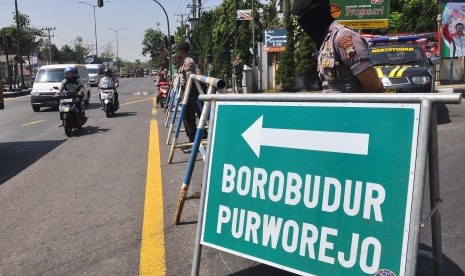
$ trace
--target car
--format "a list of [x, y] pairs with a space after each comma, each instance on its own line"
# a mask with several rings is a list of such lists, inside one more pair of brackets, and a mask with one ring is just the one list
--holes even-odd
[[104, 72], [104, 68], [105, 68], [103, 64], [86, 64], [86, 67], [88, 70], [90, 85], [93, 86], [98, 86], [98, 84], [100, 80], [104, 75], [103, 70]]
[[151, 76], [156, 76], [157, 74], [157, 70], [152, 70], [151, 72]]
[[435, 64], [439, 63], [439, 59], [434, 57], [427, 58], [421, 46], [415, 43], [393, 42], [395, 43], [378, 43], [372, 40], [373, 45], [369, 46], [368, 52], [372, 63], [376, 70], [384, 86], [384, 92], [389, 93], [414, 93], [418, 92], [431, 93], [435, 92]]
[[143, 68], [135, 68], [134, 70], [134, 74], [136, 78], [139, 77], [144, 77], [144, 72]]
[[119, 74], [120, 78], [128, 77], [129, 76], [128, 71], [129, 73], [129, 69], [125, 67], [121, 67], [119, 71]]
[[84, 86], [86, 92], [83, 98], [85, 105], [89, 105], [91, 95], [91, 91], [88, 71], [85, 65], [77, 64], [58, 64], [54, 65], [45, 65], [39, 68], [31, 91], [31, 105], [34, 112], [39, 112], [41, 107], [59, 107], [59, 98], [53, 96], [58, 91], [54, 88], [60, 86], [65, 77], [64, 72], [65, 68], [70, 67], [74, 67], [77, 71], [80, 80]]

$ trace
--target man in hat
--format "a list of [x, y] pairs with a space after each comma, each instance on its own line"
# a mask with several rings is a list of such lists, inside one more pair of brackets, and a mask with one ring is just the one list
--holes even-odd
[[204, 58], [204, 69], [207, 71], [205, 72], [208, 77], [216, 77], [216, 73], [215, 68], [212, 62], [213, 62], [213, 56], [210, 54], [206, 54]]
[[236, 58], [233, 63], [233, 72], [235, 76], [236, 80], [236, 90], [240, 93], [242, 93], [242, 80], [243, 70], [244, 64], [241, 58], [241, 54], [237, 54], [236, 57]]
[[317, 45], [320, 49], [317, 64], [319, 75], [323, 83], [324, 92], [337, 92], [341, 93], [362, 92], [383, 92], [383, 86], [375, 70], [370, 61], [368, 54], [368, 44], [357, 32], [340, 24], [331, 16], [330, 9], [329, 0], [294, 0], [291, 13], [296, 16], [299, 24]]

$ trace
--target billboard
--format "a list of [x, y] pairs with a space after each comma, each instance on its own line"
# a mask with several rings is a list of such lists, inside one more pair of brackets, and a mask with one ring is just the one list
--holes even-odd
[[448, 2], [446, 3], [441, 3], [441, 28], [442, 32], [440, 50], [441, 57], [449, 58], [452, 57], [463, 57], [465, 53], [465, 37], [463, 32], [464, 28], [465, 20], [465, 2]]
[[354, 0], [350, 1], [342, 0], [330, 0], [332, 16], [342, 24], [355, 29], [379, 29], [388, 28], [389, 26], [390, 0]]

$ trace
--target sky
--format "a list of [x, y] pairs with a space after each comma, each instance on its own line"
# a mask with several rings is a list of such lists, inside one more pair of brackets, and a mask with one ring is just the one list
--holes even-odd
[[[100, 54], [106, 44], [111, 43], [116, 57], [117, 48], [120, 59], [131, 61], [139, 60], [146, 61], [151, 57], [142, 55], [142, 43], [145, 30], [151, 28], [155, 29], [159, 28], [163, 33], [168, 34], [166, 16], [162, 9], [156, 2], [149, 0], [105, 0], [102, 8], [95, 7], [98, 49]], [[18, 12], [29, 15], [31, 26], [39, 29], [46, 28], [57, 28], [50, 32], [52, 42], [60, 49], [64, 44], [73, 45], [77, 36], [82, 37], [85, 45], [93, 44], [95, 54], [94, 10], [92, 6], [78, 2], [82, 0], [16, 0], [18, 5]], [[190, 10], [187, 6], [192, 4], [192, 0], [157, 0], [165, 9], [169, 19], [170, 32], [173, 36], [177, 26], [181, 24], [181, 16], [174, 16], [184, 14], [185, 21]], [[15, 10], [15, 0], [0, 0], [0, 28], [14, 25], [13, 14]], [[202, 4], [205, 10], [209, 10], [221, 4], [222, 0], [203, 0]], [[81, 1], [93, 5], [97, 6], [97, 0]], [[107, 28], [118, 30], [118, 48], [117, 45], [116, 32]], [[161, 23], [158, 27], [156, 22]]]

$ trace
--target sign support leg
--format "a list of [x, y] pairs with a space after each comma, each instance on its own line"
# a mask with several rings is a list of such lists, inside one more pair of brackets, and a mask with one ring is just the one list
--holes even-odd
[[[199, 275], [201, 256], [202, 245], [201, 244], [201, 235], [203, 224], [203, 219], [205, 204], [207, 185], [208, 176], [211, 151], [212, 139], [213, 135], [209, 134], [207, 142], [207, 150], [205, 163], [203, 176], [202, 181], [201, 195], [199, 204], [199, 208], [196, 233], [195, 242], [194, 256], [192, 266], [191, 276], [195, 276]], [[211, 102], [210, 121], [210, 125], [214, 127], [214, 123], [215, 117], [214, 115], [215, 111], [215, 101]]]
[[[429, 154], [428, 158], [429, 168], [430, 208], [434, 208], [440, 200], [439, 164], [438, 149], [437, 122], [437, 116], [436, 105], [433, 105], [432, 109], [428, 148]], [[437, 209], [434, 213], [431, 218], [432, 244], [432, 250], [434, 262], [434, 276], [443, 276], [443, 263], [442, 248], [441, 225], [441, 220], [440, 209]]]
[[[205, 130], [208, 117], [210, 110], [211, 102], [206, 102], [203, 107], [200, 119], [198, 125], [195, 138], [189, 160], [188, 166], [185, 174], [178, 201], [178, 204], [173, 221], [173, 225], [178, 225], [180, 220], [184, 204], [187, 198], [188, 191], [196, 161], [198, 153], [200, 150], [202, 138], [206, 130]], [[214, 93], [217, 91], [211, 87], [208, 89], [208, 94]], [[204, 159], [206, 161], [206, 155]]]
[[414, 189], [412, 197], [411, 224], [409, 232], [407, 251], [406, 268], [404, 275], [416, 275], [417, 258], [419, 243], [419, 232], [421, 221], [422, 202], [423, 196], [424, 186], [426, 175], [427, 156], [428, 152], [427, 149], [428, 145], [431, 111], [432, 102], [425, 100], [421, 101], [420, 117], [420, 121], [418, 135], [418, 142], [417, 149], [418, 149], [415, 168], [415, 172]]

